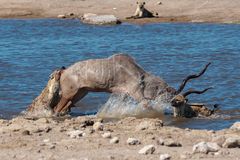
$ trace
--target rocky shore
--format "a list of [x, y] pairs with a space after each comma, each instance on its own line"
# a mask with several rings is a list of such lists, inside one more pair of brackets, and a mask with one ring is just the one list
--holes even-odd
[[176, 0], [147, 0], [145, 7], [150, 11], [158, 13], [159, 18], [151, 18], [137, 19], [126, 20], [125, 18], [133, 15], [136, 9], [136, 1], [124, 0], [101, 0], [101, 3], [97, 0], [28, 0], [0, 0], [0, 18], [56, 18], [60, 15], [70, 15], [73, 13], [75, 17], [79, 17], [86, 13], [94, 13], [100, 15], [114, 15], [124, 22], [136, 23], [141, 24], [147, 23], [166, 22], [200, 22], [223, 23], [240, 23], [240, 1], [238, 0], [220, 0], [180, 0], [182, 1]]
[[150, 159], [158, 159], [162, 160], [171, 159], [215, 159], [234, 160], [239, 157], [240, 137], [240, 123], [236, 122], [231, 128], [218, 131], [208, 130], [181, 129], [175, 127], [165, 126], [161, 120], [157, 119], [145, 119], [127, 118], [117, 121], [111, 121], [105, 122], [93, 116], [82, 116], [84, 117], [67, 118], [63, 119], [49, 118], [42, 118], [38, 119], [30, 118], [18, 117], [11, 120], [0, 120], [0, 159], [22, 159], [26, 160], [37, 159], [42, 159], [52, 160], [56, 159], [73, 160], [100, 160], [104, 159], [109, 160], [128, 160], [137, 159], [141, 160]]

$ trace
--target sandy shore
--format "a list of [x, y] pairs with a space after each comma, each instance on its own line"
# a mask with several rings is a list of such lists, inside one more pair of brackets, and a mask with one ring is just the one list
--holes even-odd
[[[56, 18], [60, 14], [74, 13], [76, 15], [80, 16], [84, 14], [89, 12], [99, 14], [113, 14], [120, 18], [120, 19], [124, 21], [125, 17], [131, 16], [135, 12], [136, 6], [136, 2], [128, 0], [60, 0], [0, 0], [0, 18]], [[182, 1], [176, 0], [146, 0], [146, 8], [159, 14], [159, 18], [148, 19], [134, 20], [127, 20], [128, 22], [139, 23], [170, 22], [208, 22], [231, 23], [240, 23], [240, 0], [180, 0]], [[161, 5], [157, 4], [162, 1]]]
[[[160, 119], [144, 119], [126, 118], [122, 120], [113, 122], [105, 122], [101, 123], [101, 120], [94, 117], [83, 116], [83, 117], [70, 118], [60, 120], [49, 118], [31, 119], [27, 119], [20, 117], [10, 120], [0, 120], [0, 159], [20, 159], [29, 160], [36, 159], [57, 160], [61, 159], [68, 160], [113, 160], [133, 160], [159, 159], [161, 154], [169, 154], [172, 159], [212, 159], [237, 160], [239, 157], [239, 148], [232, 148], [226, 147], [226, 139], [234, 137], [240, 139], [240, 130], [239, 123], [237, 128], [226, 129], [218, 131], [183, 129], [174, 127], [164, 126]], [[212, 142], [219, 145], [217, 151], [211, 151], [208, 153], [193, 153], [193, 145], [203, 141], [206, 142]], [[147, 145], [153, 145], [154, 152], [147, 154], [140, 154], [138, 151]], [[128, 138], [134, 138], [139, 141], [132, 142], [127, 142]], [[113, 141], [113, 137], [118, 137]]]

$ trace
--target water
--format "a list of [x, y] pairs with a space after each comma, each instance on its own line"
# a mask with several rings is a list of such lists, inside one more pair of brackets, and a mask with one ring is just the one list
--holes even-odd
[[[189, 97], [191, 102], [202, 102], [210, 104], [220, 104], [223, 115], [217, 118], [207, 119], [200, 118], [175, 120], [172, 124], [182, 127], [209, 129], [220, 129], [228, 127], [234, 122], [240, 120], [240, 111], [239, 107], [240, 101], [240, 82], [240, 65], [239, 61], [240, 57], [240, 25], [220, 24], [195, 24], [171, 23], [140, 25], [125, 24], [117, 26], [94, 26], [81, 24], [78, 20], [59, 20], [53, 19], [21, 20], [4, 20], [0, 20], [0, 118], [10, 118], [20, 113], [38, 95], [46, 84], [50, 73], [55, 69], [64, 66], [68, 66], [77, 61], [92, 58], [106, 57], [116, 53], [127, 53], [134, 57], [139, 64], [146, 70], [161, 77], [172, 86], [177, 88], [181, 82], [187, 75], [197, 72], [208, 62], [213, 62], [206, 74], [197, 80], [193, 80], [188, 84], [186, 89], [192, 88], [201, 89], [214, 85], [214, 89], [202, 95], [193, 95]], [[73, 109], [73, 115], [89, 114], [95, 113], [99, 107], [107, 101], [108, 94], [90, 94], [78, 103], [79, 108]]]

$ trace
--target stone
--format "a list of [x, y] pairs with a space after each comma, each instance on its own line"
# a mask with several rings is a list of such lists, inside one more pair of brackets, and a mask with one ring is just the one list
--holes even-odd
[[214, 142], [218, 144], [220, 146], [222, 146], [226, 139], [225, 136], [217, 136], [212, 138], [212, 142]]
[[229, 128], [231, 129], [240, 131], [240, 122], [236, 122]]
[[163, 122], [160, 120], [153, 120], [155, 121], [151, 120], [147, 120], [147, 119], [143, 121], [138, 125], [136, 126], [136, 130], [139, 131], [148, 129], [152, 130], [156, 130], [157, 128], [161, 128], [163, 126]]
[[44, 139], [43, 142], [45, 143], [49, 143], [50, 141], [50, 139]]
[[35, 121], [37, 123], [49, 123], [48, 119], [46, 118], [40, 118]]
[[91, 24], [100, 25], [112, 25], [119, 24], [121, 23], [118, 18], [113, 15], [99, 15], [91, 13], [87, 13], [83, 15], [81, 19], [83, 23]]
[[164, 145], [170, 147], [181, 147], [182, 145], [178, 142], [177, 142], [172, 139], [168, 139], [164, 141]]
[[238, 147], [239, 149], [240, 145], [240, 137], [229, 137], [229, 139], [228, 137], [222, 146], [225, 148], [237, 148]]
[[107, 132], [101, 135], [103, 136], [101, 137], [106, 138], [111, 138], [111, 133], [109, 132]]
[[128, 138], [127, 140], [127, 144], [130, 145], [137, 145], [142, 143], [138, 140], [139, 139], [134, 138]]
[[90, 120], [86, 120], [82, 122], [81, 121], [80, 127], [84, 128], [88, 126], [93, 126], [94, 125], [94, 121], [89, 119]]
[[22, 133], [22, 135], [30, 135], [30, 131], [28, 130], [24, 130]]
[[114, 137], [110, 140], [110, 144], [114, 144], [119, 143], [119, 138], [118, 137]]
[[62, 18], [62, 19], [66, 18], [66, 15], [61, 14], [56, 17], [58, 18]]
[[1, 119], [0, 120], [0, 124], [6, 124], [7, 122], [7, 120]]
[[49, 146], [49, 149], [55, 149], [56, 147], [56, 146], [52, 144], [52, 145]]
[[172, 157], [168, 154], [161, 154], [160, 156], [160, 160], [170, 160], [171, 158]]
[[160, 145], [164, 145], [164, 140], [161, 138], [160, 137], [157, 141], [157, 144]]
[[145, 155], [149, 154], [153, 154], [155, 150], [155, 149], [154, 145], [147, 145], [145, 146], [141, 149], [140, 149], [138, 153], [141, 154], [145, 154]]
[[104, 127], [104, 125], [100, 122], [95, 122], [93, 126], [93, 130], [98, 131], [102, 131]]
[[110, 160], [114, 160], [116, 158], [113, 156], [108, 156], [108, 159]]
[[52, 129], [52, 128], [48, 126], [49, 127], [47, 127], [43, 130], [47, 133], [51, 131]]
[[93, 134], [94, 132], [95, 131], [91, 128], [88, 128], [84, 131], [88, 134]]
[[219, 151], [220, 147], [217, 143], [209, 142], [201, 142], [193, 146], [193, 153], [204, 153], [206, 154], [210, 152], [215, 152]]
[[71, 138], [79, 138], [85, 135], [86, 134], [82, 131], [78, 130], [75, 130], [67, 132], [67, 135]]
[[215, 156], [228, 155], [230, 154], [230, 152], [225, 150], [221, 150], [219, 151], [214, 153]]

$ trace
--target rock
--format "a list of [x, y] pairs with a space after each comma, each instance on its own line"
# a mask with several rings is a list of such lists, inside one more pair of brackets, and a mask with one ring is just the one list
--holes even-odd
[[226, 139], [225, 136], [217, 136], [212, 138], [212, 142], [214, 142], [218, 144], [220, 146], [222, 146]]
[[221, 150], [219, 151], [214, 153], [215, 156], [225, 155], [229, 155], [230, 153], [230, 152], [225, 150]]
[[160, 1], [156, 3], [159, 5], [162, 5], [162, 2]]
[[108, 156], [108, 159], [110, 160], [114, 160], [116, 158], [113, 156]]
[[168, 139], [164, 141], [164, 145], [170, 147], [181, 147], [182, 145], [178, 142], [177, 142], [172, 139]]
[[80, 127], [84, 128], [88, 126], [93, 126], [94, 125], [94, 121], [89, 119], [90, 120], [86, 120], [82, 122], [81, 121]]
[[139, 139], [134, 138], [128, 138], [127, 143], [127, 144], [132, 145], [137, 145], [142, 143], [138, 140]]
[[37, 123], [49, 123], [48, 119], [46, 118], [40, 118], [35, 121]]
[[210, 152], [215, 152], [219, 151], [220, 147], [217, 143], [209, 142], [201, 142], [193, 146], [193, 153], [204, 153], [206, 154]]
[[106, 138], [111, 138], [111, 133], [109, 132], [107, 132], [101, 135], [103, 136], [101, 137]]
[[72, 13], [68, 13], [67, 15], [70, 16], [74, 16], [76, 14]]
[[49, 149], [55, 149], [56, 147], [56, 146], [52, 144], [52, 145], [49, 146]]
[[119, 138], [118, 137], [114, 137], [110, 140], [110, 144], [114, 144], [119, 143]]
[[51, 131], [52, 129], [52, 128], [48, 126], [49, 127], [47, 127], [43, 130], [47, 133]]
[[235, 148], [240, 147], [240, 137], [233, 137], [235, 138], [231, 137], [229, 139], [228, 137], [222, 146], [225, 148]]
[[91, 128], [88, 128], [84, 131], [88, 134], [93, 134], [94, 132], [95, 131]]
[[67, 135], [71, 137], [69, 138], [79, 138], [85, 135], [83, 131], [78, 130], [75, 130], [67, 132]]
[[154, 154], [152, 153], [156, 150], [155, 149], [154, 145], [149, 145], [145, 146], [141, 149], [140, 149], [138, 153], [141, 154], [146, 154], [144, 155], [150, 154]]
[[181, 154], [180, 157], [180, 159], [187, 159], [188, 158], [187, 155], [183, 154]]
[[93, 130], [98, 131], [102, 131], [104, 127], [104, 125], [100, 122], [95, 122], [93, 126]]
[[62, 19], [66, 18], [66, 15], [61, 14], [56, 17], [58, 18], [62, 18]]
[[161, 154], [160, 156], [160, 160], [170, 160], [171, 158], [172, 157], [168, 154]]
[[164, 145], [164, 140], [161, 138], [160, 137], [157, 141], [157, 144], [160, 145]]
[[24, 130], [22, 133], [22, 135], [30, 135], [30, 131], [28, 130]]
[[236, 122], [229, 128], [231, 129], [240, 131], [240, 122]]
[[99, 15], [91, 13], [86, 13], [86, 15], [85, 13], [81, 19], [83, 23], [93, 24], [98, 25], [113, 25], [122, 23], [118, 20], [118, 18], [113, 15]]
[[156, 130], [157, 128], [161, 128], [163, 126], [163, 122], [160, 120], [153, 120], [155, 121], [151, 120], [144, 120], [144, 121], [140, 123], [140, 124], [136, 126], [136, 129], [137, 131], [149, 129], [152, 130]]
[[7, 122], [7, 120], [1, 119], [0, 120], [0, 124], [6, 124]]
[[43, 142], [45, 143], [49, 143], [50, 141], [50, 139], [44, 139]]

